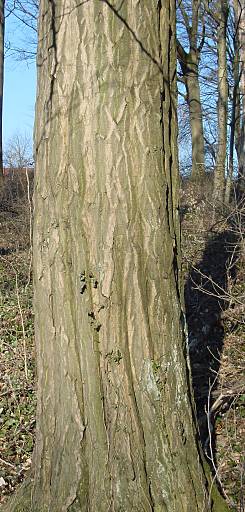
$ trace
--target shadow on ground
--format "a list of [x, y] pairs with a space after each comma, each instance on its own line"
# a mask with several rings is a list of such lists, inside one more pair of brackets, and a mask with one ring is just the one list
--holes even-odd
[[[224, 331], [222, 315], [229, 303], [225, 299], [229, 284], [228, 279], [235, 280], [236, 270], [234, 249], [235, 245], [235, 235], [229, 230], [210, 235], [205, 247], [202, 258], [195, 268], [192, 267], [185, 284], [185, 295], [186, 313], [189, 335], [189, 346], [193, 385], [201, 441], [207, 455], [210, 453], [209, 431], [207, 418], [213, 404], [215, 392], [218, 382], [218, 375], [224, 339]], [[215, 442], [214, 435], [212, 435], [212, 447], [215, 455]], [[212, 431], [212, 415], [210, 415], [210, 426]]]

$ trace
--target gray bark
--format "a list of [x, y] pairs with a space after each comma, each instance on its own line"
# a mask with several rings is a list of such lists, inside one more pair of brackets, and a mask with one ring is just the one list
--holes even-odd
[[31, 480], [7, 509], [12, 511], [27, 510], [33, 512], [184, 512], [225, 511], [226, 507], [210, 481], [199, 449], [191, 396], [179, 273], [178, 175], [176, 141], [176, 82], [175, 6], [173, 0], [168, 0], [162, 5], [152, 0], [120, 2], [90, 1], [77, 5], [72, 2], [48, 3], [41, 1], [38, 64], [39, 68], [36, 119], [36, 175], [34, 245], [33, 250], [34, 268], [38, 386], [37, 437]]
[[227, 122], [228, 100], [227, 60], [226, 55], [226, 32], [227, 28], [228, 6], [226, 0], [220, 0], [219, 3], [218, 24], [217, 37], [218, 65], [218, 146], [215, 171], [214, 176], [214, 186], [213, 197], [215, 202], [218, 201], [222, 204], [224, 200], [225, 184], [225, 178], [227, 151]]
[[203, 121], [202, 108], [200, 94], [200, 87], [198, 73], [198, 65], [194, 62], [189, 63], [189, 72], [186, 78], [187, 99], [189, 107], [192, 142], [192, 176], [194, 179], [199, 178], [203, 176], [205, 172], [204, 140]]
[[240, 149], [238, 149], [240, 138], [240, 108], [241, 104], [240, 99], [240, 91], [239, 84], [240, 86], [239, 52], [239, 44], [238, 37], [237, 24], [235, 25], [234, 44], [234, 57], [233, 62], [231, 62], [232, 67], [232, 71], [234, 83], [232, 93], [232, 103], [231, 122], [231, 126], [229, 146], [229, 158], [228, 173], [226, 182], [225, 187], [225, 204], [228, 205], [230, 201], [232, 188], [232, 183], [234, 176], [234, 150], [236, 146], [237, 153], [238, 155]]
[[240, 70], [240, 86], [241, 102], [240, 123], [238, 139], [237, 147], [237, 151], [239, 171], [239, 185], [241, 193], [244, 194], [245, 190], [245, 1], [243, 0], [234, 0], [234, 6], [236, 13], [238, 30], [237, 31], [238, 35]]
[[179, 62], [181, 69], [186, 90], [186, 97], [189, 110], [192, 144], [192, 178], [196, 179], [201, 178], [205, 175], [204, 131], [203, 126], [203, 114], [201, 101], [199, 77], [199, 72], [200, 52], [204, 41], [201, 41], [200, 45], [198, 45], [198, 30], [200, 1], [198, 0], [192, 0], [192, 16], [191, 23], [182, 3], [181, 4], [181, 10], [189, 42], [189, 52], [185, 51], [180, 41], [178, 41], [177, 48], [177, 53]]

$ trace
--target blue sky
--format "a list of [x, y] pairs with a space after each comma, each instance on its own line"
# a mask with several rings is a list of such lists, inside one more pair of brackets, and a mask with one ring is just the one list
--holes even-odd
[[6, 62], [5, 68], [4, 89], [3, 125], [3, 135], [4, 145], [14, 134], [19, 133], [26, 134], [31, 136], [33, 128], [35, 104], [36, 72], [35, 62], [28, 65], [24, 62]]
[[[7, 51], [5, 59], [4, 91], [3, 110], [3, 144], [5, 145], [10, 138], [16, 134], [25, 134], [32, 137], [34, 119], [35, 103], [36, 79], [36, 69], [35, 60], [25, 61], [17, 61], [15, 57], [10, 55]], [[18, 47], [24, 46], [26, 43], [23, 38], [25, 34], [16, 25], [15, 20], [10, 17], [6, 21], [6, 29], [5, 36], [6, 40], [11, 42], [11, 45]]]

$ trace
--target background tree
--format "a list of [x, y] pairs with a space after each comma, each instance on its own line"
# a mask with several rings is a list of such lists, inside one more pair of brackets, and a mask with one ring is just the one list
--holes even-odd
[[37, 44], [37, 23], [39, 3], [35, 0], [9, 0], [6, 4], [6, 16], [11, 17], [12, 21], [15, 20], [15, 28], [16, 26], [14, 42], [10, 36], [5, 42], [5, 52], [6, 50], [8, 55], [19, 61], [25, 60], [28, 61], [32, 61], [36, 58]]
[[26, 167], [30, 167], [33, 165], [32, 146], [32, 142], [29, 136], [25, 134], [20, 133], [16, 133], [9, 139], [4, 149], [4, 162], [6, 167], [13, 169], [22, 169]]
[[[33, 166], [32, 145], [32, 140], [26, 134], [16, 133], [8, 141], [4, 149], [4, 163], [6, 174], [4, 184], [4, 196], [5, 207], [10, 204], [19, 200], [21, 205], [24, 199], [27, 195], [30, 214], [32, 217], [31, 197], [33, 186], [34, 170]], [[32, 238], [32, 234], [30, 230], [30, 239]]]
[[229, 152], [229, 156], [228, 169], [225, 190], [225, 203], [228, 204], [230, 200], [232, 187], [232, 181], [234, 178], [234, 171], [236, 167], [235, 150], [236, 148], [237, 158], [239, 162], [239, 152], [241, 133], [241, 128], [240, 124], [241, 118], [240, 78], [241, 80], [239, 46], [239, 29], [237, 15], [232, 2], [230, 5], [228, 21], [227, 42], [228, 64], [228, 75], [230, 94], [231, 111], [230, 116]]
[[[233, 178], [237, 177], [236, 171], [238, 163], [239, 176], [242, 176], [243, 162], [243, 140], [242, 102], [244, 97], [242, 93], [243, 73], [243, 59], [242, 54], [244, 43], [242, 43], [243, 33], [241, 29], [243, 22], [243, 12], [242, 3], [223, 1], [209, 1], [191, 2], [185, 0], [178, 5], [178, 21], [177, 25], [179, 70], [179, 100], [180, 154], [181, 168], [186, 166], [187, 175], [189, 166], [188, 161], [189, 134], [191, 127], [191, 119], [189, 130], [186, 124], [186, 120], [181, 118], [185, 109], [184, 105], [188, 103], [188, 91], [186, 87], [186, 77], [188, 73], [187, 59], [190, 51], [194, 52], [195, 60], [198, 64], [195, 69], [195, 79], [198, 83], [199, 99], [196, 103], [200, 105], [201, 114], [196, 116], [202, 121], [203, 142], [200, 142], [204, 149], [206, 169], [211, 171], [213, 178], [213, 203], [216, 204], [216, 200], [227, 203], [230, 199], [230, 192]], [[192, 137], [191, 149], [192, 153], [192, 173], [195, 166], [193, 152], [197, 150], [200, 137]], [[195, 34], [195, 45], [191, 44], [193, 33]], [[234, 157], [234, 147], [236, 147], [237, 157]], [[205, 17], [205, 30], [202, 24]], [[186, 90], [183, 89], [183, 82]]]
[[234, 6], [237, 31], [238, 52], [239, 58], [240, 84], [241, 106], [239, 128], [239, 133], [237, 139], [237, 150], [239, 174], [240, 187], [244, 194], [245, 186], [245, 4], [244, 0], [234, 0]]
[[218, 200], [222, 202], [224, 201], [226, 162], [227, 154], [227, 132], [228, 110], [228, 88], [227, 65], [227, 36], [228, 4], [226, 0], [218, 0], [217, 11], [214, 7], [212, 15], [217, 23], [217, 42], [218, 64], [218, 140], [218, 144], [214, 177], [214, 201]]
[[[4, 81], [4, 66], [5, 54], [6, 52], [17, 55], [19, 59], [35, 58], [36, 54], [36, 43], [37, 45], [36, 31], [38, 8], [38, 2], [35, 0], [23, 0], [21, 1], [17, 0], [5, 2], [5, 0], [0, 0], [0, 190], [3, 190], [3, 103]], [[5, 40], [5, 18], [7, 18], [12, 14], [21, 25], [25, 27], [25, 31], [24, 31], [26, 40], [23, 47], [17, 47], [11, 42]]]
[[4, 16], [5, 16], [4, 10], [5, 0], [0, 0], [0, 191], [3, 186], [3, 151], [2, 132], [3, 128], [2, 123], [3, 99], [3, 92], [4, 70], [4, 34], [5, 20]]
[[171, 512], [225, 511], [226, 507], [212, 485], [209, 491], [207, 474], [196, 439], [184, 336], [179, 271], [178, 180], [176, 137], [176, 82], [175, 4], [173, 0], [160, 4], [151, 0], [122, 2], [118, 9], [107, 0], [100, 2], [95, 0], [79, 4], [41, 1], [38, 62], [39, 71], [36, 118], [37, 177], [35, 198], [34, 267], [38, 385], [37, 440], [31, 479], [6, 509], [36, 511], [82, 511], [101, 512], [109, 510]]
[[177, 45], [178, 59], [181, 70], [182, 80], [185, 86], [186, 92], [186, 98], [189, 110], [192, 144], [192, 177], [196, 178], [204, 175], [205, 169], [204, 142], [203, 121], [203, 117], [200, 90], [199, 75], [200, 54], [204, 43], [204, 23], [202, 23], [202, 30], [201, 39], [199, 29], [201, 17], [201, 0], [192, 0], [191, 5], [187, 2], [180, 1], [178, 5], [179, 9], [179, 22], [185, 30], [188, 39], [183, 38], [183, 45], [181, 42], [180, 37], [178, 37]]

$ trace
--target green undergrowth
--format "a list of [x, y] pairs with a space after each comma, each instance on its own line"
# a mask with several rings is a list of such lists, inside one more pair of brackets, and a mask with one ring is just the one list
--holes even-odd
[[31, 256], [29, 238], [29, 210], [24, 203], [6, 204], [4, 211], [0, 211], [1, 234], [0, 239], [0, 504], [5, 502], [7, 496], [12, 493], [29, 471], [34, 440], [36, 399], [35, 384], [34, 326], [32, 305]]

